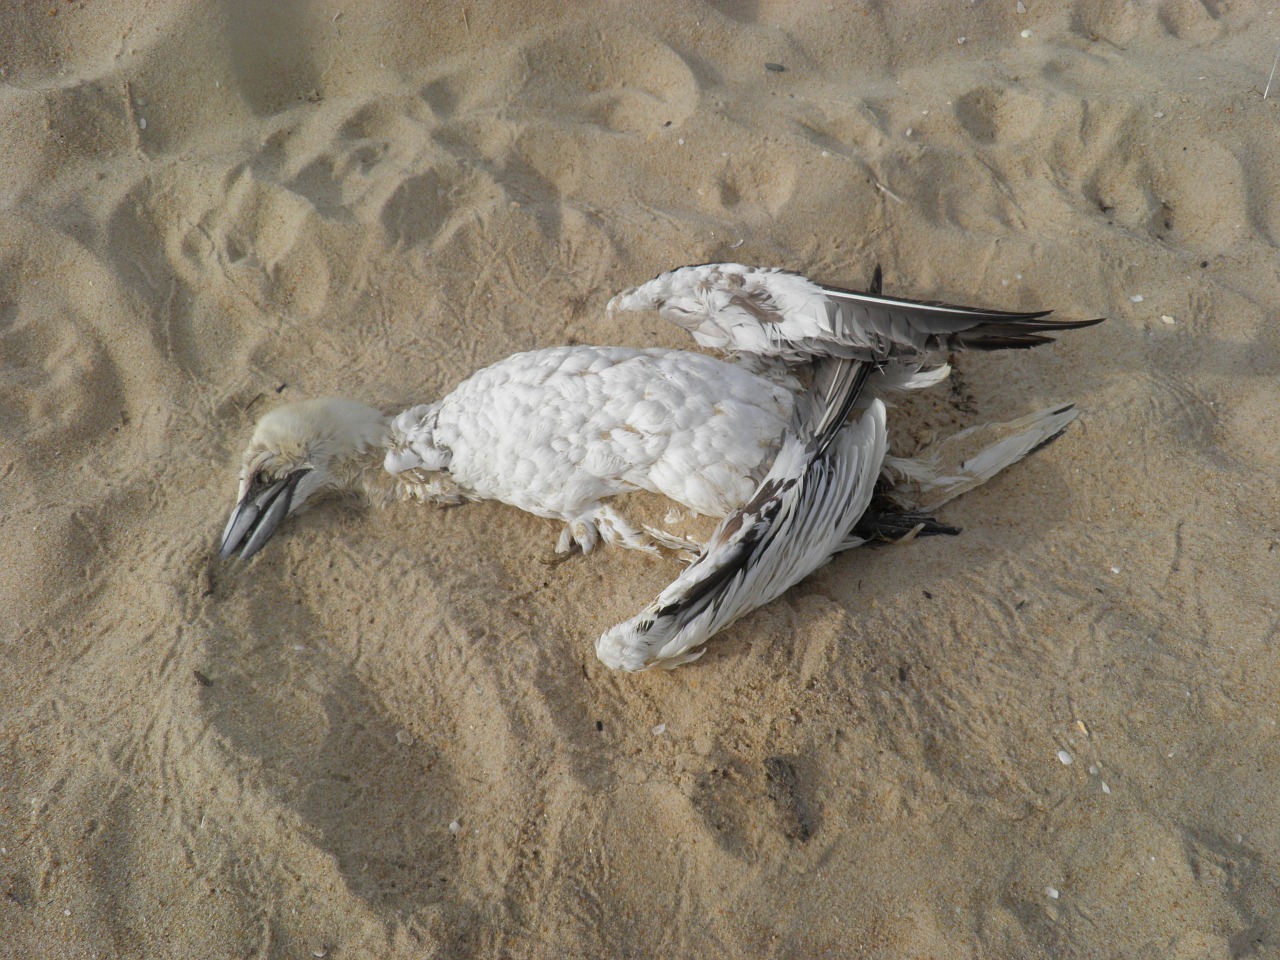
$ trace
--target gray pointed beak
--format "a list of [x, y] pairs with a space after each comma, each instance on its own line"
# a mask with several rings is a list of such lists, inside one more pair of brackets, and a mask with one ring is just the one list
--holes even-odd
[[248, 559], [265, 544], [281, 521], [289, 512], [297, 485], [310, 468], [303, 468], [293, 472], [283, 479], [267, 482], [255, 479], [233, 512], [224, 531], [219, 552], [221, 558], [225, 560], [239, 549], [242, 559]]

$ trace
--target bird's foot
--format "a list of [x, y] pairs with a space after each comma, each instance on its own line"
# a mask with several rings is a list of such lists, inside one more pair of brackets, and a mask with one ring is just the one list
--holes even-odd
[[599, 542], [600, 536], [594, 519], [580, 517], [567, 522], [560, 535], [554, 550], [559, 559], [556, 563], [562, 562], [579, 553], [585, 556], [593, 551]]

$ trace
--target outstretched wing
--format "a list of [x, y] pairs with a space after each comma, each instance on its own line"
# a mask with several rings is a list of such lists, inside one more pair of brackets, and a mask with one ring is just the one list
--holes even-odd
[[886, 456], [883, 466], [883, 477], [888, 482], [882, 491], [888, 500], [907, 511], [934, 511], [951, 500], [983, 484], [1003, 470], [1056, 440], [1080, 414], [1072, 403], [1047, 408], [1015, 420], [972, 427], [932, 444], [908, 459]]
[[[610, 667], [632, 671], [675, 667], [701, 656], [700, 647], [718, 631], [775, 598], [829, 560], [846, 543], [847, 534], [869, 504], [886, 448], [885, 407], [876, 399], [857, 423], [844, 423], [829, 416], [820, 418], [827, 428], [816, 434], [802, 428], [789, 430], [772, 467], [748, 503], [721, 523], [698, 558], [641, 613], [604, 633], [595, 644], [598, 657]], [[845, 407], [849, 389], [860, 389], [862, 378], [856, 376], [833, 396], [834, 409]]]
[[702, 346], [730, 353], [748, 353], [776, 357], [793, 364], [824, 356], [880, 362], [891, 359], [909, 359], [952, 350], [1026, 348], [1053, 341], [1053, 333], [1098, 324], [1102, 319], [1061, 322], [1044, 319], [1050, 311], [1016, 313], [886, 297], [880, 292], [878, 271], [871, 293], [820, 285], [791, 271], [727, 263], [682, 267], [622, 293], [610, 300], [610, 311], [655, 309], [666, 319], [688, 330]]

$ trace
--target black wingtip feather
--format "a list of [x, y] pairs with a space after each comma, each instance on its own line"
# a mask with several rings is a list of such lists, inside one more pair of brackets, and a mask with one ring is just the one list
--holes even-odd
[[[1053, 310], [1046, 310], [1026, 312], [969, 307], [936, 300], [923, 300], [883, 294], [881, 286], [874, 285], [877, 278], [873, 276], [872, 290], [860, 291], [823, 282], [813, 281], [825, 292], [838, 298], [853, 299], [872, 297], [909, 307], [934, 308], [950, 311], [959, 311], [972, 316], [989, 318], [990, 322], [1022, 322], [1039, 320], [1050, 315]], [[1062, 323], [1047, 321], [1045, 325], [1065, 328], [1066, 323], [1077, 324], [1081, 322], [1067, 321]], [[1085, 326], [1096, 321], [1085, 321]]]
[[966, 349], [976, 350], [1027, 349], [1054, 342], [1055, 338], [1036, 334], [1004, 335], [986, 334], [979, 330], [963, 335], [959, 335], [952, 338], [955, 344]]
[[1045, 439], [1028, 451], [1027, 456], [1033, 455], [1044, 449], [1052, 444], [1065, 434], [1069, 426], [1069, 424], [1056, 433]]
[[1052, 311], [1046, 311], [1038, 314], [1028, 314], [1024, 320], [1009, 324], [1011, 327], [1055, 333], [1060, 331], [1080, 329], [1094, 326], [1105, 321], [1107, 318], [1095, 318], [1084, 320], [1049, 320], [1041, 318], [1048, 316]]
[[1030, 348], [1055, 341], [1057, 333], [1093, 326], [1104, 321], [1106, 317], [1081, 321], [1051, 321], [1028, 315], [1027, 319], [1015, 320], [1001, 319], [952, 335], [952, 343], [968, 349], [985, 350]]
[[1078, 329], [1090, 327], [1105, 322], [1108, 318], [1104, 317], [1100, 317], [1086, 320], [1072, 321], [1054, 321], [1054, 327], [1058, 329]]

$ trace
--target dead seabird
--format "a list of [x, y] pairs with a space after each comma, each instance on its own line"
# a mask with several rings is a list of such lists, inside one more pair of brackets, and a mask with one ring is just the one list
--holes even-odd
[[[239, 501], [222, 535], [221, 556], [256, 554], [284, 518], [324, 491], [359, 490], [378, 502], [409, 498], [448, 504], [490, 498], [566, 523], [556, 550], [590, 552], [599, 540], [652, 550], [652, 538], [634, 529], [604, 501], [615, 494], [641, 489], [663, 494], [698, 513], [727, 518], [696, 562], [659, 600], [660, 616], [639, 618], [645, 651], [636, 660], [619, 640], [614, 665], [637, 669], [682, 662], [714, 631], [776, 595], [839, 551], [862, 541], [846, 522], [862, 516], [877, 474], [895, 475], [925, 491], [945, 478], [929, 462], [897, 461], [884, 456], [883, 407], [874, 402], [856, 425], [841, 426], [867, 381], [882, 388], [924, 386], [945, 376], [947, 367], [922, 368], [929, 356], [948, 349], [1035, 346], [1053, 332], [1098, 322], [1052, 323], [1039, 314], [1014, 314], [885, 298], [879, 293], [879, 272], [869, 295], [818, 286], [797, 275], [730, 264], [680, 269], [614, 299], [610, 307], [654, 306], [705, 344], [729, 353], [734, 363], [679, 350], [576, 346], [519, 353], [476, 373], [443, 399], [389, 416], [362, 403], [318, 399], [284, 406], [263, 416], [242, 462]], [[988, 475], [1026, 454], [1048, 419], [1020, 432], [1022, 449], [988, 457]], [[806, 391], [784, 365], [819, 366], [814, 388]], [[700, 608], [694, 617], [672, 616], [694, 608], [671, 600], [691, 583]], [[651, 646], [655, 624], [673, 627], [680, 640]], [[946, 480], [973, 486], [985, 478], [964, 470]], [[768, 589], [740, 589], [749, 570]], [[610, 663], [609, 646], [603, 637], [597, 652]]]

